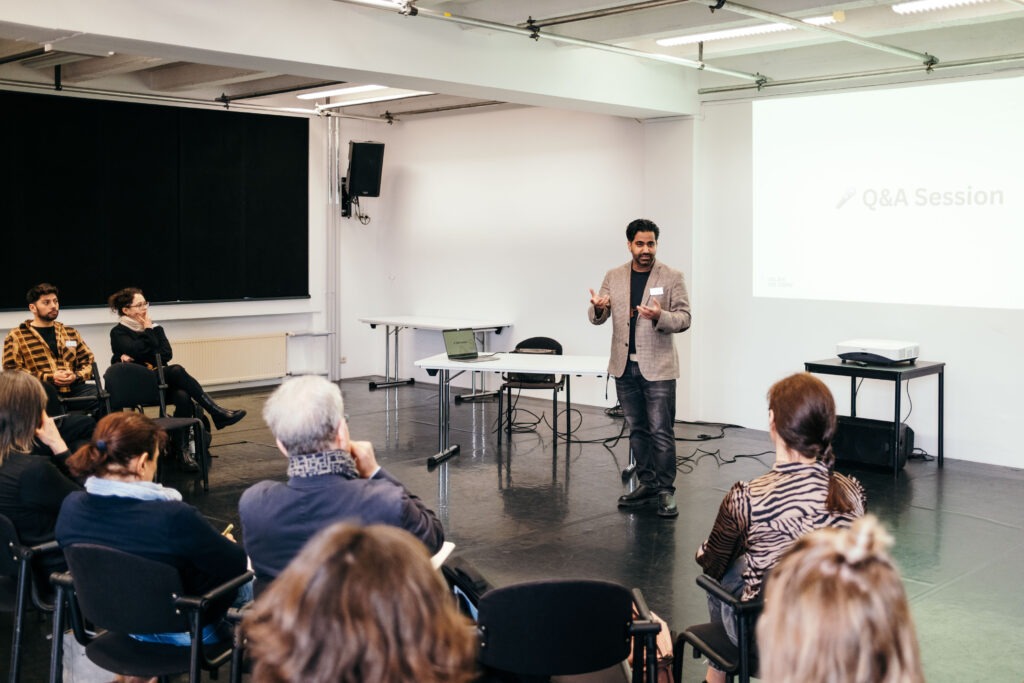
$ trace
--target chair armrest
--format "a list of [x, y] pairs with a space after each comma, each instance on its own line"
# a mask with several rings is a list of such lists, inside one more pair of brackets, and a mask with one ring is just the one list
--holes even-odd
[[639, 588], [634, 588], [631, 590], [640, 620], [648, 621], [652, 620], [651, 613], [641, 589]]
[[237, 589], [244, 584], [253, 579], [254, 575], [253, 571], [248, 571], [212, 589], [204, 595], [198, 596], [182, 596], [176, 597], [174, 602], [176, 606], [189, 608], [202, 611], [206, 609], [208, 603]]
[[705, 574], [701, 574], [697, 578], [695, 583], [709, 594], [723, 602], [735, 608], [741, 603], [739, 598], [727, 590], [715, 579]]

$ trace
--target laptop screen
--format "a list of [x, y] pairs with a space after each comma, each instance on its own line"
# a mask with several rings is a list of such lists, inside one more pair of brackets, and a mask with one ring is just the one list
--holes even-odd
[[463, 329], [452, 329], [443, 331], [443, 336], [447, 354], [449, 358], [469, 357], [473, 357], [477, 355], [477, 346], [476, 337], [472, 329], [467, 328]]

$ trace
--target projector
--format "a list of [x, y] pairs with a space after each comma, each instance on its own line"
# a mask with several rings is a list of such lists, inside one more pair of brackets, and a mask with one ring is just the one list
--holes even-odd
[[915, 342], [900, 340], [868, 339], [853, 339], [837, 343], [837, 355], [845, 361], [849, 361], [874, 364], [889, 365], [900, 363], [911, 363], [919, 356], [919, 345]]

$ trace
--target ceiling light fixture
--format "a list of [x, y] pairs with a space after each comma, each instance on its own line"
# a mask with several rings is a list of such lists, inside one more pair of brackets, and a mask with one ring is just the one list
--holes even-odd
[[[719, 40], [767, 34], [786, 31], [795, 30], [794, 26], [778, 23], [771, 23], [739, 28], [661, 39], [657, 40], [656, 44], [663, 47], [670, 47]], [[836, 23], [836, 19], [831, 15], [802, 19], [804, 23], [817, 26], [822, 26]]]
[[350, 86], [342, 88], [316, 91], [297, 95], [298, 99], [308, 100], [332, 97], [386, 89], [388, 86], [378, 85], [360, 85], [358, 86]]
[[989, 2], [989, 0], [913, 0], [915, 1], [899, 3], [891, 6], [892, 10], [900, 14], [910, 14], [936, 10], [946, 9]]
[[435, 94], [430, 92], [420, 91], [402, 91], [398, 93], [361, 99], [352, 100], [322, 105], [317, 105], [317, 111], [327, 110], [336, 108], [352, 106], [412, 97], [426, 95]]

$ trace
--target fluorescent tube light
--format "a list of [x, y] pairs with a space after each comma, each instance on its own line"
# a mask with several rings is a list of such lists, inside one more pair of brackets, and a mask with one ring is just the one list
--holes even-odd
[[346, 101], [322, 105], [317, 105], [317, 111], [364, 104], [400, 99], [416, 96], [434, 94], [429, 92], [413, 91], [401, 91], [399, 93]]
[[909, 2], [905, 2], [892, 5], [891, 9], [900, 14], [909, 14], [936, 10], [947, 9], [955, 7], [971, 5], [990, 1], [988, 0], [917, 0]]
[[[786, 31], [795, 30], [795, 26], [779, 23], [771, 23], [739, 28], [722, 30], [684, 36], [660, 39], [655, 42], [661, 47], [670, 47], [719, 40], [767, 34]], [[836, 19], [831, 15], [813, 17], [802, 20], [806, 23], [818, 26], [822, 26], [836, 23]]]
[[350, 86], [341, 88], [311, 92], [297, 95], [298, 99], [307, 100], [325, 98], [384, 89], [388, 86], [378, 85], [360, 85], [358, 86]]

